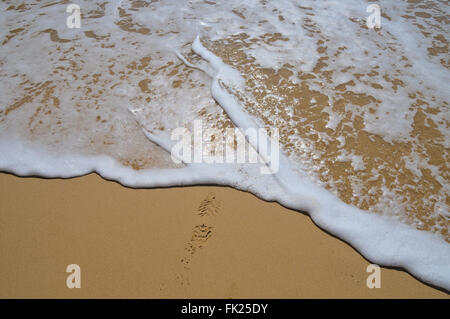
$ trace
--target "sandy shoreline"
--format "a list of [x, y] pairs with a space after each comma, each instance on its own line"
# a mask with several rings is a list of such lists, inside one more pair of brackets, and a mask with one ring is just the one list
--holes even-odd
[[[382, 268], [381, 289], [368, 289], [366, 283], [368, 262], [351, 247], [321, 230], [305, 215], [286, 209], [275, 203], [267, 203], [250, 194], [225, 187], [203, 186], [156, 189], [130, 189], [92, 174], [80, 178], [66, 179], [21, 178], [7, 174], [0, 174], [2, 194], [0, 205], [0, 249], [1, 253], [0, 274], [0, 298], [48, 298], [52, 297], [69, 298], [130, 298], [317, 298], [377, 298], [384, 297], [411, 298], [448, 298], [448, 294], [425, 285], [403, 271]], [[73, 263], [79, 264], [82, 272], [82, 288], [69, 290], [66, 285], [66, 266]]]

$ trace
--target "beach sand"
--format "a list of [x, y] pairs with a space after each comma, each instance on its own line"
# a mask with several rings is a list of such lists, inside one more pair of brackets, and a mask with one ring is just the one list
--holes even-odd
[[[392, 298], [449, 298], [448, 294], [420, 282], [404, 271], [381, 268], [381, 288], [369, 289], [366, 285], [368, 261], [350, 246], [318, 228], [307, 215], [287, 209], [276, 203], [265, 202], [250, 194], [226, 187], [202, 186], [159, 189], [131, 189], [103, 179], [95, 174], [65, 180], [61, 179], [24, 178], [2, 173], [0, 179], [2, 193], [0, 204], [0, 298], [267, 298]], [[81, 289], [68, 289], [66, 283], [68, 264], [78, 264], [81, 268]]]

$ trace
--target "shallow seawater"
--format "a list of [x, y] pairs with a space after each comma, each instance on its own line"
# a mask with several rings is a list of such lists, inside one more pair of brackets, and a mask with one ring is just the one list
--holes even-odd
[[[0, 3], [0, 78], [0, 137], [1, 169], [24, 175], [37, 173], [46, 176], [73, 176], [94, 170], [131, 186], [148, 187], [207, 182], [224, 184], [251, 191], [265, 199], [278, 201], [287, 206], [308, 212], [319, 225], [353, 244], [367, 257], [384, 264], [402, 266], [425, 280], [444, 287], [450, 287], [449, 182], [449, 102], [450, 60], [448, 51], [450, 7], [447, 1], [262, 1], [78, 1], [81, 11], [81, 28], [70, 28], [66, 25], [68, 1], [4, 1]], [[171, 132], [178, 127], [192, 128], [194, 121], [201, 120], [205, 128], [213, 128], [221, 132], [247, 122], [248, 114], [253, 126], [279, 129], [280, 146], [286, 165], [276, 176], [261, 176], [248, 165], [203, 165], [194, 167], [174, 162], [170, 157]], [[420, 247], [394, 236], [399, 224], [433, 239]], [[376, 3], [381, 8], [380, 27], [372, 29], [366, 23], [368, 5]], [[442, 264], [435, 269], [433, 263], [420, 264], [421, 255], [434, 243], [435, 239], [441, 245], [430, 253]], [[374, 216], [384, 216], [392, 227], [370, 222]], [[96, 158], [95, 164], [80, 164], [81, 159]], [[396, 249], [404, 249], [404, 255], [396, 257]], [[221, 64], [207, 58], [212, 54]], [[440, 278], [427, 277], [429, 271]]]

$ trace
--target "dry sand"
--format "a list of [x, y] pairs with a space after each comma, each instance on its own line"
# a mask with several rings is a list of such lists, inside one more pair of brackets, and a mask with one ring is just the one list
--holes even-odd
[[[369, 289], [366, 285], [366, 268], [369, 263], [350, 246], [319, 229], [306, 215], [286, 209], [278, 204], [265, 202], [250, 194], [225, 187], [202, 186], [159, 189], [131, 189], [103, 179], [96, 174], [65, 180], [58, 179], [22, 178], [7, 174], [0, 174], [1, 195], [0, 208], [0, 297], [77, 298], [130, 298], [302, 298], [329, 297], [333, 298], [426, 297], [450, 297], [446, 293], [423, 284], [404, 271], [382, 268], [381, 289]], [[73, 263], [81, 266], [81, 289], [68, 289], [66, 285], [66, 266]]]

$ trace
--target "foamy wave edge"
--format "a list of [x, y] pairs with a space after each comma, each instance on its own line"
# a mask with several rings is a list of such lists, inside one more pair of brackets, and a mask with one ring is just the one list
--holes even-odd
[[[121, 185], [137, 188], [147, 188], [207, 184], [228, 186], [250, 192], [267, 201], [276, 201], [287, 208], [307, 212], [316, 225], [347, 242], [369, 260], [380, 265], [402, 268], [425, 282], [450, 291], [450, 245], [442, 238], [435, 234], [418, 230], [391, 217], [372, 214], [344, 203], [336, 196], [294, 173], [286, 157], [280, 156], [280, 170], [274, 175], [259, 175], [259, 168], [244, 164], [234, 166], [218, 165], [191, 164], [183, 168], [169, 169], [149, 169], [137, 171], [122, 165], [111, 157], [105, 156], [58, 155], [45, 151], [28, 141], [10, 136], [0, 136], [0, 169], [21, 176], [37, 175], [52, 178], [68, 178], [96, 172], [106, 179], [118, 181]], [[226, 75], [228, 79], [236, 72], [205, 48], [197, 37], [192, 46], [193, 50], [211, 65], [216, 71], [216, 75], [212, 78], [211, 94], [237, 126], [242, 128], [255, 127], [257, 121], [243, 111], [239, 104], [220, 84], [220, 77]], [[257, 150], [257, 145], [249, 141]], [[151, 140], [162, 146], [158, 141]]]

